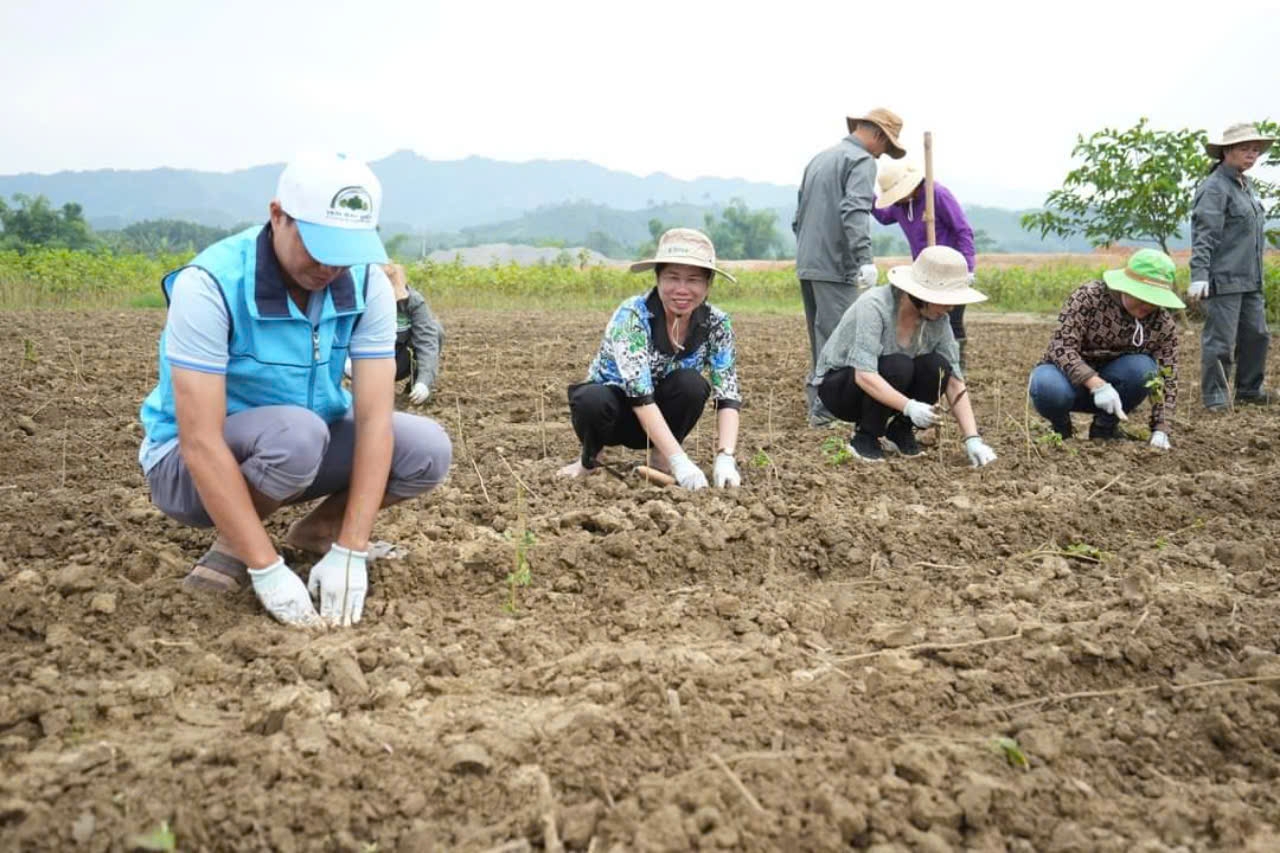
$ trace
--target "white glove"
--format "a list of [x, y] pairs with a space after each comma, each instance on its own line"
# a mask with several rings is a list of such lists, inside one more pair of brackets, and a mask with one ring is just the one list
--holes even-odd
[[878, 270], [875, 264], [865, 264], [860, 267], [858, 275], [858, 283], [863, 287], [870, 287], [875, 286], [878, 280]]
[[693, 463], [689, 460], [688, 455], [682, 452], [671, 456], [668, 460], [674, 477], [682, 488], [693, 490], [705, 489], [708, 483], [704, 473]]
[[312, 627], [320, 625], [320, 621], [303, 582], [285, 563], [281, 556], [276, 561], [264, 569], [248, 571], [255, 594], [269, 614], [283, 624], [298, 627]]
[[1120, 396], [1114, 387], [1109, 383], [1105, 383], [1092, 391], [1093, 403], [1099, 409], [1122, 420], [1128, 419], [1122, 408]]
[[964, 444], [966, 452], [972, 467], [982, 467], [996, 460], [997, 456], [993, 449], [983, 441], [980, 436], [975, 435], [966, 438]]
[[1195, 281], [1190, 283], [1187, 293], [1188, 297], [1193, 300], [1199, 300], [1205, 298], [1208, 294], [1210, 284], [1206, 281]]
[[321, 602], [320, 617], [332, 625], [352, 625], [360, 621], [368, 587], [367, 570], [367, 552], [354, 551], [334, 543], [327, 554], [311, 568], [308, 581], [308, 591]]
[[429, 399], [430, 391], [426, 383], [418, 382], [413, 385], [409, 397], [410, 402], [416, 405], [420, 405], [424, 403]]
[[348, 379], [352, 379], [352, 363], [349, 357], [345, 359], [343, 372], [345, 377]]
[[741, 482], [734, 457], [727, 453], [721, 452], [716, 457], [713, 469], [713, 483], [718, 488], [723, 488], [728, 486], [739, 487]]
[[910, 398], [902, 411], [914, 424], [918, 429], [925, 429], [932, 426], [938, 421], [939, 417], [936, 407]]
[[1160, 450], [1170, 450], [1171, 446], [1167, 435], [1164, 431], [1158, 430], [1153, 431], [1149, 442], [1151, 447]]

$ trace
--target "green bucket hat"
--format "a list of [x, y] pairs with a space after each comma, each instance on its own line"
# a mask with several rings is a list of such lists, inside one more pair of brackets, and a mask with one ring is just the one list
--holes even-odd
[[1175, 277], [1175, 263], [1169, 256], [1158, 250], [1149, 248], [1140, 250], [1131, 256], [1125, 268], [1104, 271], [1103, 277], [1106, 284], [1110, 289], [1125, 293], [1150, 304], [1169, 309], [1182, 309], [1186, 306], [1173, 289]]

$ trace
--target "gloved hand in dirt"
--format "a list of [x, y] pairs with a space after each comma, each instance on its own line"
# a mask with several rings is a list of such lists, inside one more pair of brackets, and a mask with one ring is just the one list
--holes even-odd
[[367, 566], [368, 551], [353, 551], [334, 542], [327, 554], [313, 566], [310, 572], [307, 587], [312, 597], [318, 598], [320, 605], [320, 617], [331, 625], [351, 625], [360, 621], [368, 587]]
[[1127, 416], [1123, 410], [1120, 397], [1115, 388], [1109, 383], [1105, 383], [1092, 391], [1093, 403], [1099, 410], [1123, 420], [1127, 420]]
[[697, 490], [706, 488], [708, 483], [704, 473], [688, 458], [687, 454], [682, 452], [673, 455], [668, 459], [672, 473], [680, 487], [691, 490]]
[[733, 487], [740, 486], [740, 475], [736, 466], [736, 462], [733, 456], [725, 452], [719, 452], [716, 457], [713, 469], [713, 481], [716, 488]]
[[424, 383], [420, 382], [416, 382], [412, 387], [409, 396], [410, 402], [416, 405], [422, 405], [428, 400], [430, 393], [428, 386]]
[[1167, 435], [1164, 431], [1156, 430], [1152, 432], [1149, 443], [1152, 448], [1160, 450], [1170, 450], [1171, 446]]
[[980, 436], [974, 435], [965, 439], [964, 446], [972, 467], [982, 467], [989, 464], [997, 459], [996, 453]]
[[875, 264], [865, 264], [860, 267], [858, 277], [858, 285], [863, 288], [868, 288], [876, 285], [878, 278], [878, 270]]
[[903, 412], [913, 423], [918, 429], [925, 429], [936, 424], [939, 417], [936, 406], [924, 403], [910, 398], [904, 407]]
[[272, 617], [284, 624], [296, 627], [314, 627], [319, 625], [320, 621], [303, 582], [285, 563], [281, 556], [274, 563], [261, 570], [248, 569], [248, 573], [255, 593], [264, 607]]

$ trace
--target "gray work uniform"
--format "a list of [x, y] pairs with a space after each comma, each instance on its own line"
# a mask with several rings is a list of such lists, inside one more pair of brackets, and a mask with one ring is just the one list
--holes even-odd
[[845, 312], [860, 294], [857, 278], [860, 267], [872, 262], [871, 221], [876, 173], [875, 158], [852, 133], [832, 147], [816, 155], [806, 167], [798, 193], [796, 214], [792, 227], [797, 239], [796, 271], [800, 284], [811, 351], [811, 369], [805, 385], [811, 416], [829, 416], [816, 395], [813, 370], [824, 347]]
[[1250, 180], [1238, 170], [1221, 162], [1195, 191], [1192, 216], [1191, 281], [1207, 281], [1211, 287], [1203, 304], [1206, 317], [1201, 343], [1201, 397], [1206, 408], [1226, 405], [1231, 364], [1235, 362], [1235, 386], [1237, 399], [1262, 396], [1266, 359], [1270, 341], [1262, 289], [1266, 215]]

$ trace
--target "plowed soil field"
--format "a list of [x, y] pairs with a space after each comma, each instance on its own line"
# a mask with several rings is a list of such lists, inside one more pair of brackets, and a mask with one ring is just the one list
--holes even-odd
[[[1140, 851], [1280, 850], [1280, 470], [1276, 410], [1252, 408], [1216, 418], [1198, 408], [1198, 336], [1185, 332], [1182, 396], [1170, 454], [1158, 455], [1143, 443], [1033, 442], [1043, 431], [1025, 412], [1025, 375], [1043, 352], [1050, 325], [971, 320], [970, 373], [980, 426], [1001, 459], [981, 472], [968, 468], [952, 423], [923, 457], [880, 465], [834, 464], [822, 442], [843, 433], [804, 426], [800, 387], [807, 347], [800, 317], [736, 317], [745, 397], [741, 489], [686, 494], [600, 473], [575, 483], [552, 476], [576, 451], [563, 390], [584, 373], [606, 315], [450, 312], [443, 378], [427, 409], [455, 438], [454, 472], [440, 490], [381, 516], [374, 536], [397, 543], [404, 554], [375, 563], [364, 621], [353, 629], [309, 636], [271, 623], [248, 591], [224, 598], [184, 594], [178, 583], [212, 534], [180, 527], [152, 509], [136, 460], [138, 404], [153, 383], [160, 312], [1, 314], [0, 451], [0, 850], [135, 850], [138, 835], [167, 823], [180, 850], [838, 850]], [[507, 580], [523, 541], [531, 578], [510, 603]], [[689, 447], [708, 471], [714, 447], [709, 416]], [[298, 509], [269, 522], [278, 538]], [[621, 470], [644, 454], [612, 452]], [[284, 552], [304, 577], [311, 560]]]

